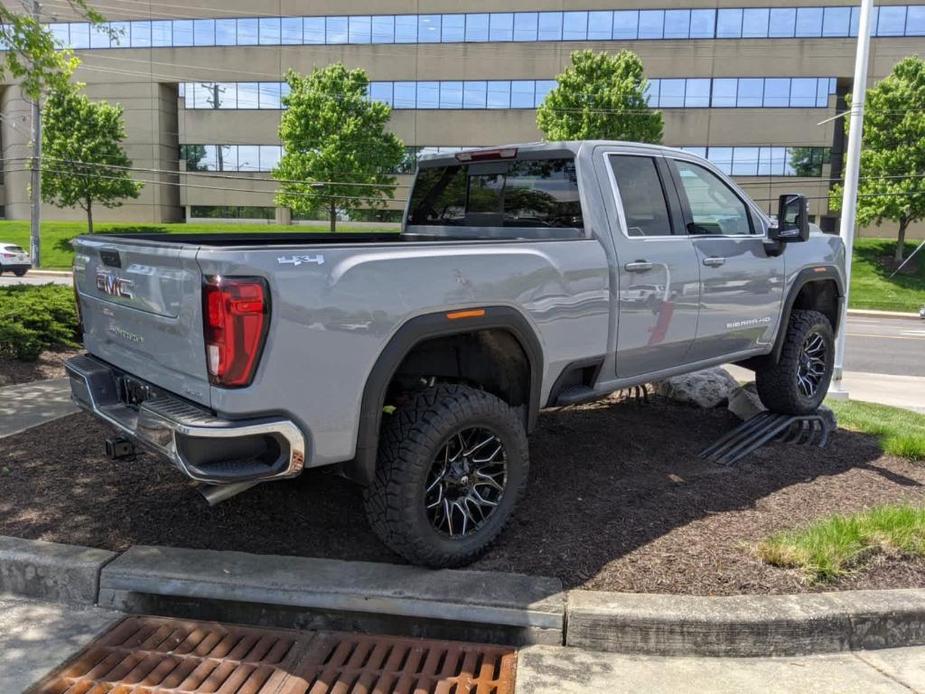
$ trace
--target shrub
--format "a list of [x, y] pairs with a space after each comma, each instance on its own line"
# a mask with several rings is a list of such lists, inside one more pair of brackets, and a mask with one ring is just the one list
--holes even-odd
[[55, 347], [78, 347], [78, 320], [73, 291], [70, 287], [49, 284], [38, 286], [20, 285], [0, 288], [0, 355], [24, 361], [35, 361], [44, 350]]

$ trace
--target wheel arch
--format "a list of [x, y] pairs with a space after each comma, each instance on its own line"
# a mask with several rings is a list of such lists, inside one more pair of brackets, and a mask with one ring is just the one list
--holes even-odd
[[830, 320], [834, 334], [838, 333], [841, 314], [841, 306], [844, 299], [844, 289], [841, 275], [832, 266], [819, 266], [802, 270], [792, 284], [784, 303], [779, 326], [770, 358], [776, 363], [779, 359], [784, 344], [791, 313], [796, 309], [807, 309], [820, 311]]
[[454, 338], [488, 333], [505, 335], [522, 350], [526, 366], [524, 398], [524, 421], [527, 432], [534, 428], [540, 407], [543, 369], [543, 352], [538, 336], [529, 322], [519, 310], [505, 306], [491, 306], [469, 311], [463, 310], [457, 313], [471, 314], [462, 319], [453, 319], [454, 312], [441, 311], [422, 315], [409, 319], [399, 328], [386, 345], [367, 377], [363, 392], [354, 459], [342, 464], [342, 472], [349, 478], [361, 484], [368, 484], [374, 479], [382, 417], [388, 391], [400, 368], [418, 349], [427, 344]]

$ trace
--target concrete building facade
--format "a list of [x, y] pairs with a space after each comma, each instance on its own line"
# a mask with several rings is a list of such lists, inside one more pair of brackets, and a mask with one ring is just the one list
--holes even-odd
[[[257, 3], [240, 0], [91, 0], [91, 4], [109, 20], [111, 32], [97, 30], [74, 16], [65, 0], [44, 0], [41, 13], [61, 44], [74, 48], [82, 62], [77, 75], [91, 97], [121, 103], [125, 110], [128, 154], [144, 189], [139, 199], [100, 213], [100, 219], [161, 222], [216, 218], [289, 221], [289, 212], [275, 208], [269, 172], [282, 152], [277, 134], [286, 70], [306, 71], [338, 61], [368, 71], [371, 97], [393, 105], [392, 128], [409, 148], [409, 163], [399, 180], [406, 185], [415, 153], [431, 147], [472, 147], [540, 139], [534, 110], [576, 49], [633, 50], [641, 56], [650, 82], [649, 102], [665, 113], [665, 144], [695, 149], [728, 171], [768, 210], [780, 192], [800, 191], [811, 198], [811, 212], [825, 229], [838, 224], [828, 208], [827, 192], [841, 168], [844, 139], [842, 120], [830, 118], [844, 110], [844, 96], [851, 91], [858, 9], [841, 0], [790, 0], [774, 7], [766, 0], [544, 0], [276, 0]], [[0, 92], [0, 139], [3, 155], [2, 200], [6, 219], [28, 219], [29, 106], [13, 83]], [[877, 8], [868, 79], [872, 83], [884, 77], [901, 57], [925, 54], [925, 4], [887, 3]], [[81, 218], [81, 212], [45, 207], [47, 218]], [[397, 189], [395, 208], [401, 207], [408, 189]]]

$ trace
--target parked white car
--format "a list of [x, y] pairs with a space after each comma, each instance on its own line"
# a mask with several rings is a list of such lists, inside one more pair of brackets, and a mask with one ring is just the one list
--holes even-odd
[[32, 267], [31, 259], [25, 250], [21, 247], [15, 244], [0, 242], [0, 275], [4, 272], [11, 272], [19, 277], [24, 276]]

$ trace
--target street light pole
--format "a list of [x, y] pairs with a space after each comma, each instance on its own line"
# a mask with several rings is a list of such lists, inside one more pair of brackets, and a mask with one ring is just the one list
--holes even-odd
[[[40, 236], [41, 222], [41, 169], [42, 147], [42, 131], [40, 95], [36, 94], [32, 102], [32, 129], [33, 151], [31, 173], [31, 219], [30, 250], [33, 267], [40, 267], [41, 240]], [[40, 21], [40, 3], [36, 0], [32, 1], [32, 14], [35, 21]]]
[[858, 186], [863, 127], [864, 106], [866, 95], [869, 51], [871, 30], [870, 23], [872, 12], [873, 0], [861, 0], [856, 58], [850, 110], [848, 146], [843, 186], [842, 212], [839, 232], [845, 244], [845, 292], [839, 324], [840, 329], [836, 337], [833, 394], [847, 399], [848, 394], [842, 385], [847, 326], [847, 309], [849, 296], [856, 221]]

